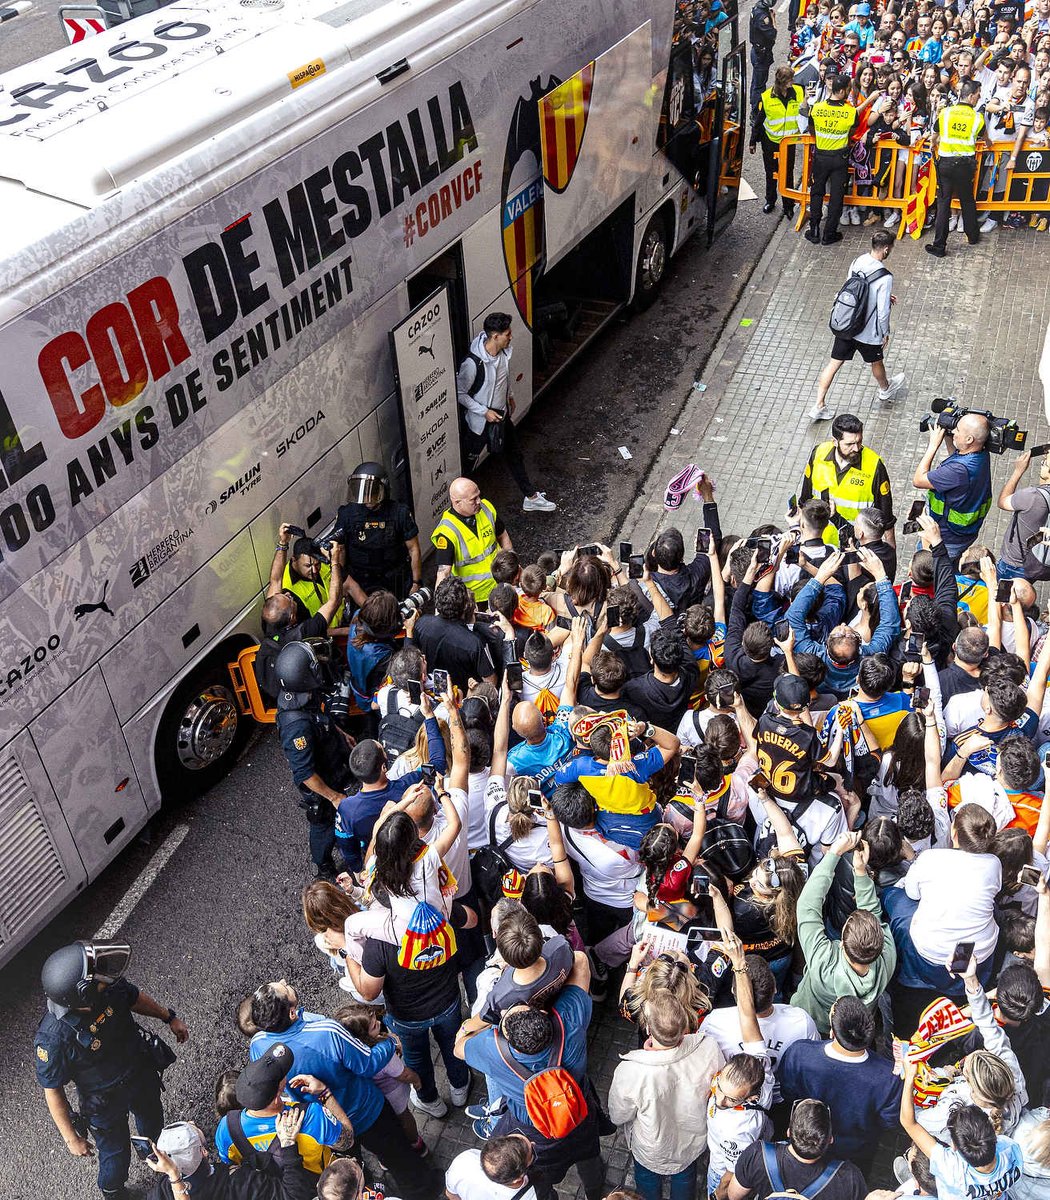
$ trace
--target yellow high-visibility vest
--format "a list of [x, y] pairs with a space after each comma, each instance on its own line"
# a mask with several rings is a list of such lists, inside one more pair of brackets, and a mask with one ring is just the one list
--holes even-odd
[[493, 504], [483, 499], [475, 520], [477, 531], [472, 530], [454, 510], [447, 509], [431, 535], [432, 543], [438, 548], [440, 542], [447, 541], [454, 548], [454, 559], [451, 569], [452, 576], [461, 579], [479, 602], [485, 601], [496, 585], [491, 573], [492, 561], [501, 548], [495, 532], [496, 516]]
[[984, 129], [984, 118], [968, 104], [959, 103], [941, 110], [937, 118], [938, 158], [975, 156], [977, 139]]
[[798, 113], [804, 98], [802, 86], [792, 84], [789, 98], [785, 100], [776, 95], [772, 87], [766, 89], [761, 96], [763, 115], [763, 131], [770, 141], [778, 142], [784, 137], [798, 133]]
[[[826, 500], [836, 514], [844, 520], [852, 522], [861, 510], [873, 507], [876, 501], [874, 478], [882, 461], [879, 455], [867, 446], [863, 447], [859, 464], [846, 468], [840, 478], [834, 454], [834, 441], [827, 441], [816, 448], [806, 469], [810, 478], [813, 495]], [[838, 528], [829, 522], [822, 539], [830, 545], [839, 545]]]
[[331, 567], [321, 562], [318, 581], [301, 578], [293, 580], [290, 563], [285, 566], [282, 586], [284, 590], [297, 596], [312, 617], [327, 602], [328, 596]]
[[836, 103], [822, 99], [811, 108], [811, 117], [817, 150], [823, 152], [844, 151], [848, 145], [849, 135], [855, 124], [857, 110], [846, 102]]

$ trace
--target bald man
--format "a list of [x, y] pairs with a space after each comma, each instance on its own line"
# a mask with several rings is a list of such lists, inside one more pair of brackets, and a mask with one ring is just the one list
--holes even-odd
[[1010, 478], [1000, 492], [997, 503], [999, 509], [1013, 514], [1003, 540], [997, 565], [997, 574], [1000, 579], [1022, 577], [1034, 582], [1050, 581], [1050, 566], [1039, 561], [1027, 547], [1028, 540], [1044, 528], [1050, 526], [1050, 453], [1041, 462], [1037, 486], [1018, 487], [1031, 462], [1031, 453], [1026, 451], [1017, 458]]
[[462, 476], [452, 482], [449, 489], [450, 505], [430, 536], [436, 550], [437, 580], [438, 585], [450, 575], [463, 581], [479, 603], [484, 603], [496, 584], [491, 574], [492, 561], [500, 549], [513, 550], [512, 541], [493, 505], [482, 498], [477, 483]]
[[941, 529], [942, 538], [951, 560], [956, 567], [962, 554], [976, 539], [992, 503], [990, 456], [986, 446], [990, 430], [988, 419], [978, 414], [968, 413], [960, 418], [950, 435], [954, 451], [936, 468], [932, 464], [945, 438], [945, 429], [939, 425], [930, 430], [927, 450], [913, 477], [914, 487], [927, 490], [929, 510]]

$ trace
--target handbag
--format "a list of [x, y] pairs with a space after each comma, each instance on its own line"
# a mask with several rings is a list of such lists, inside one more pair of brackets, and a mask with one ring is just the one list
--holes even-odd
[[501, 421], [486, 422], [486, 438], [488, 450], [491, 455], [499, 454], [504, 450], [506, 437], [504, 422], [510, 419], [509, 414], [505, 414]]

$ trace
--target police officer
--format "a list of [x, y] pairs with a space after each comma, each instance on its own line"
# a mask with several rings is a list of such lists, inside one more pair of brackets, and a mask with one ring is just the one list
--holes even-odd
[[[841, 241], [842, 235], [838, 230], [848, 178], [848, 152], [849, 136], [857, 120], [857, 110], [846, 101], [849, 82], [844, 76], [836, 74], [828, 77], [829, 98], [810, 105], [808, 101], [800, 107], [800, 115], [808, 118], [816, 143], [812, 161], [809, 224], [805, 237], [810, 243], [829, 245]], [[819, 236], [825, 190], [830, 195], [824, 237]]]
[[[793, 82], [794, 76], [791, 66], [781, 66], [776, 69], [773, 86], [762, 92], [752, 126], [750, 152], [755, 153], [760, 135], [766, 182], [764, 213], [773, 213], [777, 198], [777, 170], [776, 161], [781, 151], [782, 138], [799, 134], [798, 117], [804, 98], [803, 88]], [[787, 148], [788, 178], [792, 180], [794, 169], [794, 144]], [[790, 218], [794, 209], [794, 203], [785, 197], [783, 201], [783, 213]]]
[[774, 60], [774, 50], [777, 34], [773, 0], [757, 0], [752, 10], [749, 21], [750, 58], [752, 69], [752, 76], [750, 88], [750, 106], [753, 113], [757, 110], [759, 99], [767, 85], [768, 76]]
[[334, 879], [337, 873], [332, 854], [335, 843], [335, 822], [338, 805], [347, 798], [346, 788], [352, 777], [349, 766], [350, 740], [322, 708], [322, 694], [332, 685], [334, 678], [331, 668], [331, 643], [323, 639], [291, 641], [281, 649], [276, 660], [276, 676], [282, 690], [278, 696], [276, 721], [282, 747], [299, 794], [298, 804], [305, 811], [309, 825], [310, 851], [318, 877]]
[[825, 500], [831, 509], [832, 520], [825, 529], [824, 542], [838, 547], [840, 529], [847, 523], [852, 523], [861, 511], [871, 508], [879, 510], [889, 531], [888, 540], [893, 544], [892, 529], [893, 517], [890, 481], [885, 463], [877, 453], [863, 443], [863, 424], [857, 416], [847, 413], [835, 417], [832, 426], [832, 438], [814, 448], [807, 463], [798, 496], [800, 505], [815, 497]]
[[959, 198], [963, 227], [969, 244], [977, 244], [980, 236], [974, 189], [977, 143], [982, 140], [985, 118], [972, 107], [980, 95], [980, 86], [976, 81], [966, 80], [960, 85], [959, 102], [942, 109], [938, 115], [933, 132], [933, 149], [936, 160], [938, 198], [934, 238], [925, 248], [928, 253], [938, 258], [945, 257], [952, 198]]
[[266, 599], [261, 612], [262, 640], [253, 666], [260, 691], [268, 703], [275, 704], [280, 688], [275, 672], [276, 660], [282, 646], [291, 641], [327, 637], [330, 625], [341, 606], [343, 572], [342, 567], [343, 547], [336, 542], [331, 548], [331, 565], [327, 577], [327, 596], [322, 604], [308, 616], [298, 598], [284, 589], [283, 581], [290, 536], [289, 526], [282, 523], [275, 549]]
[[420, 587], [422, 580], [421, 556], [417, 526], [407, 506], [390, 498], [387, 475], [381, 464], [369, 461], [359, 464], [347, 480], [347, 500], [338, 510], [333, 537], [345, 546], [346, 586], [357, 605], [363, 604], [367, 594], [378, 589], [386, 590], [401, 598]]
[[951, 433], [953, 452], [937, 468], [932, 465], [945, 436], [945, 429], [939, 425], [930, 430], [927, 450], [912, 479], [915, 488], [928, 489], [928, 510], [940, 528], [943, 542], [953, 564], [957, 567], [962, 554], [976, 540], [992, 503], [990, 456], [986, 446], [990, 431], [989, 420], [980, 414], [968, 413], [960, 418]]
[[476, 483], [464, 476], [453, 481], [449, 488], [450, 506], [443, 514], [431, 537], [437, 552], [437, 585], [450, 576], [461, 579], [470, 590], [479, 604], [484, 603], [496, 585], [491, 573], [492, 561], [500, 549], [513, 550], [513, 545], [504, 525], [490, 502], [483, 499]]
[[[139, 1133], [156, 1140], [163, 1126], [160, 1073], [147, 1054], [132, 1014], [152, 1017], [169, 1025], [180, 1044], [186, 1041], [190, 1033], [173, 1008], [164, 1006], [122, 977], [132, 952], [128, 944], [80, 940], [49, 955], [40, 975], [48, 1010], [38, 1027], [34, 1040], [37, 1078], [44, 1090], [49, 1111], [72, 1156], [87, 1157], [98, 1151], [98, 1185], [105, 1196], [123, 1199], [130, 1166], [129, 1113], [134, 1114]], [[64, 1089], [71, 1082], [77, 1086], [80, 1116], [72, 1112]], [[95, 1146], [88, 1140], [88, 1131], [94, 1136]]]

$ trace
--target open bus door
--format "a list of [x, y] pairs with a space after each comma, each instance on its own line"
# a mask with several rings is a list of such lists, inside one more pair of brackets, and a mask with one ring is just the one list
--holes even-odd
[[742, 44], [722, 58], [720, 81], [716, 90], [714, 128], [719, 132], [712, 141], [709, 177], [707, 237], [709, 243], [733, 219], [739, 200], [744, 148], [745, 124], [746, 69], [744, 55], [745, 48]]

